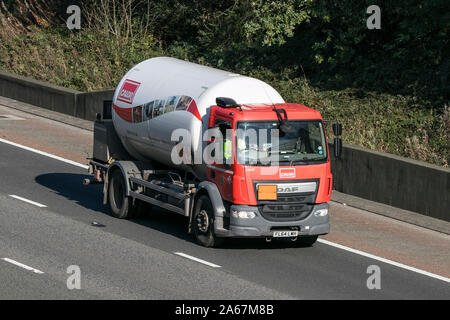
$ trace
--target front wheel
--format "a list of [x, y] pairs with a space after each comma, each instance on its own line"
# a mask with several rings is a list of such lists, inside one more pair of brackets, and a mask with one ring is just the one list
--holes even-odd
[[204, 195], [199, 198], [195, 207], [194, 213], [192, 221], [192, 228], [197, 241], [200, 245], [207, 247], [215, 247], [220, 246], [224, 242], [224, 238], [219, 238], [215, 236], [214, 229], [214, 218], [213, 207], [211, 202], [208, 196]]

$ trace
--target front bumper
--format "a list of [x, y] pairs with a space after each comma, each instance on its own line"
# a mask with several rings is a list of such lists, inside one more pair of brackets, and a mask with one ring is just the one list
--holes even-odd
[[[328, 203], [316, 204], [308, 216], [302, 220], [281, 222], [270, 221], [262, 217], [255, 206], [236, 205], [232, 205], [230, 209], [230, 221], [229, 227], [225, 229], [222, 222], [216, 220], [214, 226], [216, 235], [220, 237], [267, 237], [272, 236], [274, 226], [278, 231], [284, 227], [288, 230], [292, 227], [299, 227], [299, 236], [318, 235], [323, 235], [329, 233], [330, 229], [329, 220], [329, 213], [325, 216], [316, 216], [314, 213], [320, 209], [329, 209]], [[255, 217], [251, 219], [238, 218], [231, 213], [233, 210], [242, 211], [252, 211], [256, 213]]]

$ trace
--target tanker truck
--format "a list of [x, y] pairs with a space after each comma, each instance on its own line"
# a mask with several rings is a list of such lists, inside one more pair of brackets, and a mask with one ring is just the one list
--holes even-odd
[[[275, 238], [289, 239], [301, 246], [311, 246], [319, 236], [329, 233], [329, 202], [332, 190], [331, 158], [321, 114], [317, 111], [296, 103], [286, 103], [273, 87], [257, 79], [168, 57], [158, 57], [141, 62], [126, 73], [116, 88], [112, 102], [104, 102], [103, 114], [98, 114], [94, 127], [94, 150], [89, 162], [89, 171], [94, 177], [84, 183], [103, 183], [103, 204], [109, 204], [113, 216], [120, 218], [131, 218], [141, 210], [150, 210], [156, 206], [187, 218], [188, 233], [193, 233], [199, 244], [208, 247], [218, 246], [227, 238], [265, 238], [268, 242]], [[333, 123], [335, 156], [339, 158], [342, 126], [338, 123]]]

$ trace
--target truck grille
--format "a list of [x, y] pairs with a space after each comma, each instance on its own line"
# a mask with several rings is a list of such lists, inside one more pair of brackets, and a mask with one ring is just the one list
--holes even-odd
[[288, 203], [293, 202], [297, 202], [301, 203], [308, 202], [313, 202], [314, 200], [312, 199], [314, 195], [315, 194], [310, 194], [312, 195], [294, 196], [279, 196], [277, 202], [285, 203], [288, 202]]
[[301, 220], [307, 217], [311, 212], [314, 206], [310, 204], [292, 204], [286, 205], [277, 203], [275, 204], [268, 204], [259, 206], [259, 211], [264, 218], [271, 221], [288, 221]]
[[[312, 192], [284, 193], [277, 193], [277, 200], [257, 200], [257, 202], [260, 214], [266, 219], [270, 221], [297, 221], [306, 218], [312, 211], [316, 197], [319, 183], [319, 179], [312, 179], [310, 180], [299, 180], [283, 181], [283, 183], [296, 183], [309, 182], [313, 181], [316, 182], [316, 190]], [[254, 181], [254, 185], [255, 195], [257, 195], [257, 183], [273, 183], [276, 181]], [[280, 183], [278, 180], [276, 183]]]

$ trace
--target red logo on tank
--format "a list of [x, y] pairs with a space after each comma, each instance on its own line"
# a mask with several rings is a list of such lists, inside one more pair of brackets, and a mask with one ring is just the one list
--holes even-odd
[[137, 91], [141, 83], [132, 80], [126, 79], [123, 84], [120, 90], [118, 95], [117, 100], [120, 101], [130, 104], [132, 104], [135, 94]]
[[295, 168], [280, 168], [279, 173], [279, 177], [282, 178], [295, 178], [296, 174], [295, 172]]

